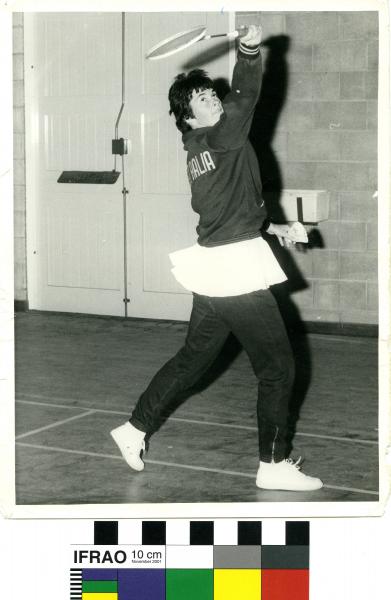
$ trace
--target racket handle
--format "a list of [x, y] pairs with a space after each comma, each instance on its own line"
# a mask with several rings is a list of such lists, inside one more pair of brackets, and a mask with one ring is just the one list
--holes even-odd
[[249, 28], [246, 26], [241, 26], [236, 30], [227, 34], [227, 36], [231, 39], [241, 38], [247, 35]]
[[248, 26], [242, 26], [238, 28], [236, 32], [237, 34], [236, 38], [237, 37], [241, 38], [248, 34], [249, 28]]
[[237, 30], [226, 33], [220, 34], [210, 34], [203, 37], [199, 40], [197, 41], [209, 40], [214, 38], [223, 37], [227, 37], [230, 39], [234, 39], [243, 37], [248, 33], [248, 29], [250, 29], [246, 26], [242, 26], [237, 29]]

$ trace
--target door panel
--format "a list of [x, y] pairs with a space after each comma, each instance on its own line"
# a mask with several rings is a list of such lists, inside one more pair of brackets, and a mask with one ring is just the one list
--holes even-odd
[[[158, 61], [141, 61], [141, 77], [138, 104], [143, 108], [140, 115], [141, 185], [135, 191], [134, 197], [130, 199], [132, 218], [129, 224], [129, 254], [133, 260], [129, 261], [129, 285], [130, 303], [128, 307], [129, 315], [159, 318], [188, 319], [191, 307], [191, 294], [182, 288], [173, 278], [168, 253], [195, 243], [198, 217], [190, 208], [190, 191], [186, 173], [186, 154], [183, 149], [181, 135], [175, 126], [174, 118], [168, 114], [168, 90], [175, 76], [186, 69], [190, 62], [197, 62], [195, 57], [209, 48], [222, 47], [221, 40], [209, 42], [201, 42], [179, 53]], [[181, 31], [205, 24], [209, 33], [228, 31], [229, 15], [212, 13], [162, 13], [140, 15], [143, 54], [160, 40]], [[205, 69], [214, 77], [229, 77], [231, 56], [228, 43], [223, 42], [224, 51], [218, 55], [212, 52], [215, 57], [209, 63], [196, 65]]]
[[114, 216], [109, 203], [103, 200], [97, 210], [95, 200], [84, 200], [81, 207], [77, 200], [66, 198], [60, 195], [47, 207], [47, 220], [46, 227], [48, 234], [47, 254], [48, 286], [116, 290], [121, 275], [119, 250], [117, 241], [119, 233], [117, 220]]

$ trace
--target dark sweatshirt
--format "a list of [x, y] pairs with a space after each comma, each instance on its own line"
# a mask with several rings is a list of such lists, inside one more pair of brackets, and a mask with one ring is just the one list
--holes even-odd
[[224, 113], [214, 126], [194, 129], [183, 134], [184, 147], [187, 152], [187, 169], [192, 195], [191, 203], [194, 211], [200, 215], [197, 231], [199, 244], [208, 247], [226, 244], [254, 238], [260, 236], [260, 229], [266, 217], [266, 211], [262, 201], [261, 193], [262, 189], [257, 158], [248, 138], [253, 115], [260, 91], [262, 75], [261, 58], [259, 51], [253, 56], [246, 55], [239, 49], [232, 80], [232, 90], [225, 98], [223, 102]]

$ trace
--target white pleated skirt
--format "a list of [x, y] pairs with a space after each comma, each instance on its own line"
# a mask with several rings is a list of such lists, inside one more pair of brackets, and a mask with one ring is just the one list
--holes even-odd
[[267, 289], [272, 285], [285, 281], [287, 277], [281, 268], [269, 246], [261, 236], [253, 239], [212, 247], [203, 247], [198, 244], [170, 253], [169, 256], [173, 266], [172, 272], [176, 280], [187, 290], [207, 296], [218, 297], [234, 296], [252, 292], [261, 289]]

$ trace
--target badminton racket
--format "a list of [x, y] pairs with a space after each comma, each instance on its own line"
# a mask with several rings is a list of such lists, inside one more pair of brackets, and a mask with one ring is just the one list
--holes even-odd
[[150, 60], [158, 60], [172, 55], [189, 47], [197, 42], [210, 40], [216, 38], [225, 37], [231, 40], [236, 38], [246, 36], [249, 27], [243, 26], [234, 31], [226, 33], [206, 35], [206, 27], [202, 26], [199, 26], [192, 29], [181, 32], [162, 40], [157, 44], [150, 48], [145, 57]]

